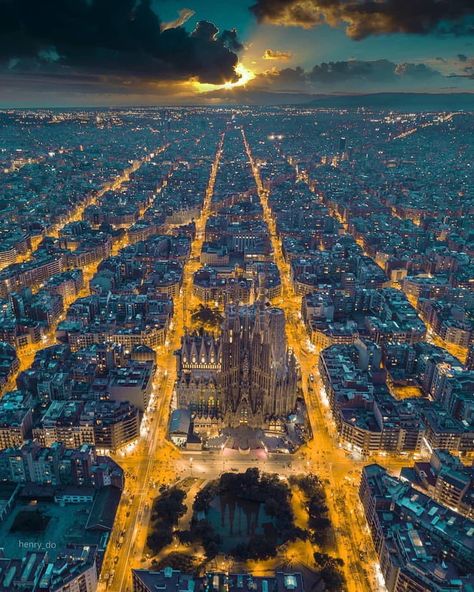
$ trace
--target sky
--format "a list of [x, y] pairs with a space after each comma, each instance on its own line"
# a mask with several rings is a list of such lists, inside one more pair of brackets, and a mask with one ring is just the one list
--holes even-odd
[[304, 97], [332, 94], [360, 94], [378, 92], [474, 92], [474, 1], [466, 0], [0, 0], [0, 106], [86, 106], [91, 105], [218, 104], [229, 100], [246, 102], [256, 98], [277, 103], [287, 96]]

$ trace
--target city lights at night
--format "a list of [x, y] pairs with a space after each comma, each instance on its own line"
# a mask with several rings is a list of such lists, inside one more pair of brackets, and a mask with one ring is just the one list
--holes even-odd
[[184, 6], [175, 0], [2, 1], [0, 14], [0, 592], [471, 592], [474, 588], [474, 106], [473, 5], [468, 1], [254, 0], [224, 3], [195, 0]]

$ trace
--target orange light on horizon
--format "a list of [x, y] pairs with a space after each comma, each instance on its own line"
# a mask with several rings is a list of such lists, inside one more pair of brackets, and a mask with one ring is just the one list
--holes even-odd
[[217, 90], [230, 90], [234, 88], [244, 86], [256, 77], [256, 74], [241, 63], [238, 63], [235, 68], [235, 73], [240, 77], [235, 81], [227, 81], [221, 84], [202, 83], [197, 81], [194, 82], [194, 88], [200, 93], [205, 93]]

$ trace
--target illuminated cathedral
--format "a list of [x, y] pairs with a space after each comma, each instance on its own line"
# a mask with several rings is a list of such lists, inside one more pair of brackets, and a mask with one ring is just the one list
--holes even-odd
[[198, 414], [213, 415], [220, 418], [223, 427], [245, 425], [257, 428], [263, 428], [276, 418], [286, 418], [295, 408], [299, 385], [300, 374], [295, 355], [287, 348], [285, 332], [285, 317], [282, 308], [266, 307], [259, 302], [248, 306], [230, 305], [226, 307], [221, 334], [217, 339], [207, 334], [187, 334], [183, 337], [181, 349], [177, 352], [178, 366], [178, 378], [176, 387], [178, 406], [188, 408]]

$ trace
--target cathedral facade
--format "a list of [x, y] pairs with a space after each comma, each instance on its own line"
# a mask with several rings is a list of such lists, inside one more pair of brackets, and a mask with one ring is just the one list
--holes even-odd
[[258, 303], [251, 306], [227, 306], [221, 337], [222, 352], [221, 385], [225, 402], [225, 414], [228, 425], [235, 426], [243, 423], [255, 427], [263, 427], [271, 418], [288, 416], [294, 409], [298, 390], [299, 370], [294, 354], [286, 347], [285, 318], [283, 310], [275, 307], [265, 307]]
[[300, 371], [295, 357], [286, 344], [284, 311], [275, 307], [266, 307], [260, 301], [252, 306], [230, 305], [226, 307], [221, 336], [217, 339], [209, 335], [188, 334], [183, 337], [181, 350], [177, 352], [178, 363], [177, 398], [179, 407], [188, 407], [198, 414], [207, 414], [220, 417], [223, 426], [235, 427], [242, 424], [257, 428], [264, 428], [277, 418], [286, 418], [295, 408], [299, 385]]
[[181, 349], [176, 352], [177, 362], [177, 375], [176, 392], [178, 408], [188, 408], [199, 415], [222, 416], [222, 400], [219, 382], [221, 367], [221, 358], [222, 354], [220, 340], [214, 338], [211, 334], [186, 333], [182, 339]]

